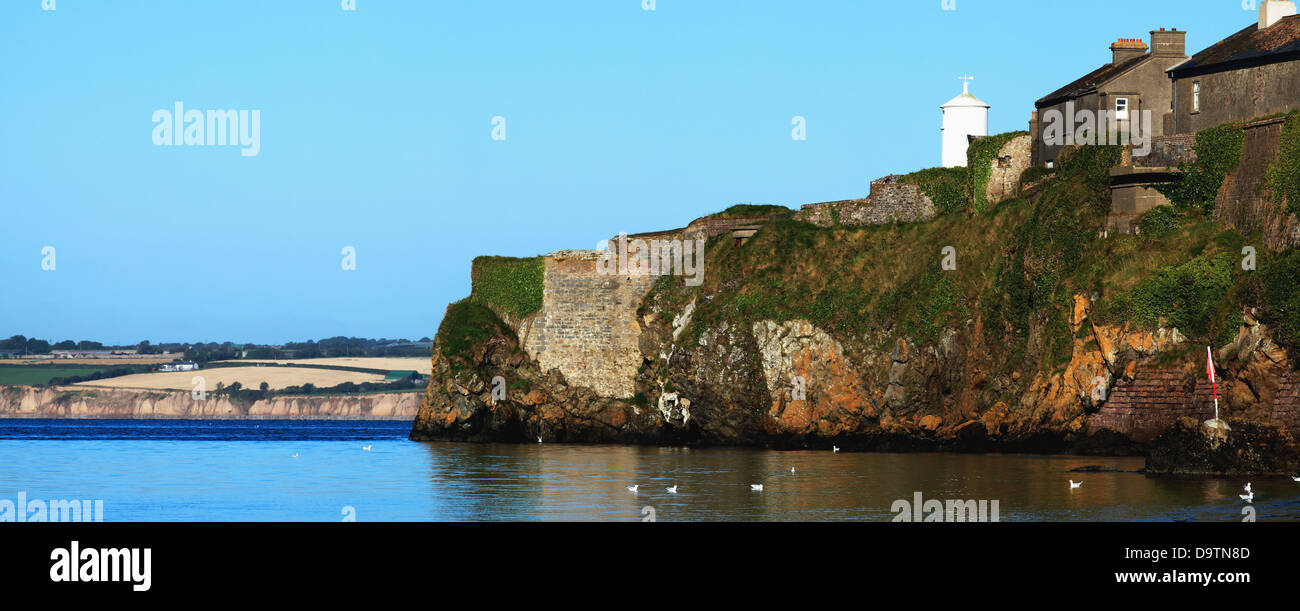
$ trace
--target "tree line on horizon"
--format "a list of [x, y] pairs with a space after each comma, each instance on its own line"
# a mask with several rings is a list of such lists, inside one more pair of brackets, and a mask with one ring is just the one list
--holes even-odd
[[280, 345], [224, 342], [168, 342], [155, 344], [146, 339], [134, 345], [110, 345], [88, 340], [65, 340], [55, 343], [41, 339], [16, 335], [0, 341], [0, 352], [21, 352], [26, 355], [43, 355], [58, 351], [119, 351], [134, 350], [138, 354], [184, 353], [183, 360], [201, 362], [246, 358], [261, 360], [295, 358], [428, 356], [432, 340], [426, 337], [416, 341], [383, 338], [375, 339], [338, 336], [317, 341], [291, 342]]

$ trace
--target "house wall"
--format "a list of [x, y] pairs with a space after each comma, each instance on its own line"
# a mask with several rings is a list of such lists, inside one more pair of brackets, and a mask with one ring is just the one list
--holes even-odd
[[[1173, 81], [1176, 92], [1175, 129], [1177, 133], [1193, 133], [1228, 122], [1246, 121], [1288, 111], [1300, 106], [1300, 60], [1203, 75], [1183, 77]], [[1195, 82], [1201, 82], [1201, 112], [1194, 112], [1193, 91]]]
[[[1096, 92], [1074, 99], [1075, 110], [1088, 110], [1095, 113], [1100, 110], [1114, 110], [1116, 98], [1127, 97], [1130, 103], [1130, 112], [1151, 111], [1150, 135], [1162, 136], [1167, 134], [1165, 117], [1172, 111], [1173, 89], [1166, 70], [1187, 58], [1181, 55], [1153, 55], [1147, 61], [1101, 85]], [[1055, 105], [1039, 108], [1037, 128], [1032, 130], [1037, 136], [1033, 146], [1033, 164], [1041, 168], [1049, 161], [1056, 161], [1063, 146], [1045, 143], [1042, 138], [1045, 132], [1047, 111], [1056, 110], [1065, 113], [1066, 101]], [[1126, 124], [1122, 129], [1129, 130]]]

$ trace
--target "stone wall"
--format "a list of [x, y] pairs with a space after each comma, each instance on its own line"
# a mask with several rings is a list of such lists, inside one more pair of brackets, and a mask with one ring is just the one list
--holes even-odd
[[636, 310], [656, 280], [654, 276], [612, 276], [598, 274], [597, 262], [606, 251], [562, 251], [545, 256], [543, 309], [520, 326], [519, 335], [529, 356], [537, 361], [543, 371], [558, 369], [570, 384], [590, 388], [602, 396], [613, 398], [629, 398], [635, 391], [634, 380], [641, 363], [638, 341], [641, 332]]
[[1245, 136], [1241, 161], [1236, 170], [1230, 173], [1216, 198], [1214, 216], [1216, 220], [1245, 234], [1260, 232], [1264, 235], [1265, 247], [1272, 250], [1280, 250], [1300, 244], [1300, 220], [1285, 211], [1285, 207], [1275, 202], [1274, 195], [1266, 186], [1266, 170], [1279, 162], [1280, 156], [1279, 149], [1283, 118], [1255, 122], [1245, 126]]
[[1146, 168], [1176, 168], [1181, 163], [1192, 163], [1196, 161], [1195, 146], [1196, 138], [1195, 134], [1181, 134], [1177, 135], [1157, 136], [1152, 138], [1151, 147], [1147, 155], [1143, 156], [1135, 155], [1134, 149], [1139, 148], [1132, 144], [1125, 152], [1125, 165]]
[[993, 168], [985, 193], [988, 202], [993, 205], [1019, 195], [1021, 175], [1032, 165], [1032, 138], [1027, 134], [1012, 139], [1003, 145], [996, 158], [992, 162]]
[[916, 185], [902, 182], [899, 176], [893, 175], [872, 182], [870, 195], [864, 199], [838, 201], [804, 205], [794, 217], [798, 220], [825, 227], [833, 226], [835, 214], [838, 210], [839, 223], [844, 226], [882, 225], [894, 222], [907, 223], [933, 220], [937, 213], [934, 203]]

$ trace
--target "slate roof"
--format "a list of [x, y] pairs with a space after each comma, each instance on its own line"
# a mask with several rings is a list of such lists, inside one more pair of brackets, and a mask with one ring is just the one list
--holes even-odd
[[1169, 70], [1173, 78], [1181, 78], [1279, 62], [1300, 59], [1300, 15], [1284, 18], [1266, 30], [1259, 30], [1257, 24], [1252, 24], [1244, 29], [1195, 55], [1185, 62]]
[[1118, 64], [1108, 63], [1071, 83], [1042, 98], [1035, 103], [1037, 107], [1051, 106], [1066, 100], [1073, 99], [1096, 91], [1099, 86], [1150, 58], [1150, 54], [1135, 57]]

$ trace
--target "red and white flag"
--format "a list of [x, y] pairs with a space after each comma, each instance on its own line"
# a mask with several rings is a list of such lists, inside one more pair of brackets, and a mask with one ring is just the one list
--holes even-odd
[[1217, 400], [1217, 385], [1216, 372], [1213, 360], [1212, 350], [1211, 347], [1207, 347], [1207, 375], [1212, 384], [1214, 396]]

